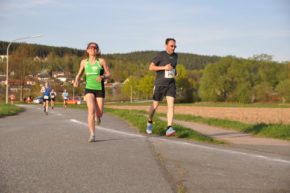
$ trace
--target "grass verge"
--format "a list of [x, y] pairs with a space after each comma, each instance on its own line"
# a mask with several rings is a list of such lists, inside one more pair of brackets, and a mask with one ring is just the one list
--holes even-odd
[[[106, 108], [106, 113], [110, 113], [119, 117], [129, 122], [133, 125], [138, 128], [141, 133], [145, 133], [146, 127], [147, 122], [146, 113], [145, 111], [131, 110], [130, 111], [126, 110], [121, 110]], [[211, 143], [217, 143], [215, 144], [222, 143], [222, 142], [213, 139], [213, 138], [206, 136], [187, 128], [183, 127], [179, 125], [173, 125], [176, 131], [176, 137], [181, 138], [185, 138], [193, 140]], [[163, 121], [157, 117], [154, 118], [154, 124], [153, 122], [154, 128], [153, 133], [160, 136], [164, 136], [166, 131], [167, 124]]]
[[[278, 124], [266, 124], [262, 123], [256, 124], [249, 124], [236, 121], [221, 119], [199, 117], [201, 116], [187, 115], [175, 114], [174, 117], [177, 120], [189, 121], [201, 123], [209, 125], [214, 126], [230, 129], [245, 133], [249, 133], [254, 135], [266, 137], [286, 140], [290, 140], [290, 125]], [[136, 127], [139, 128], [141, 133], [145, 133], [146, 117], [146, 111], [130, 110], [118, 110], [114, 109], [106, 108], [106, 112], [109, 112], [113, 114], [117, 115], [131, 123]], [[208, 141], [203, 139], [199, 140], [200, 137], [195, 137], [195, 135], [205, 136], [191, 130], [178, 125], [174, 125], [177, 132], [176, 136], [180, 138], [190, 138], [195, 140], [204, 141]], [[155, 117], [154, 128], [154, 133], [158, 135], [165, 135], [166, 123]], [[86, 105], [75, 105], [69, 107], [76, 108], [86, 108]], [[166, 114], [162, 113], [158, 113], [157, 116], [166, 117]], [[209, 141], [214, 139], [210, 138]], [[214, 143], [218, 143], [216, 140]]]
[[22, 111], [22, 109], [21, 108], [16, 106], [17, 105], [7, 104], [0, 104], [0, 117], [9, 116], [14, 115]]
[[[290, 140], [290, 125], [278, 124], [266, 124], [262, 123], [256, 124], [249, 124], [236, 121], [226, 120], [222, 119], [208, 118], [204, 118], [199, 116], [187, 115], [176, 114], [174, 117], [175, 119], [179, 120], [196, 122], [214, 126], [216, 126], [229, 129], [233, 129], [244, 133], [248, 133], [260, 136], [267, 137], [282, 139], [286, 140]], [[163, 113], [159, 113], [158, 115], [163, 117], [167, 116]]]

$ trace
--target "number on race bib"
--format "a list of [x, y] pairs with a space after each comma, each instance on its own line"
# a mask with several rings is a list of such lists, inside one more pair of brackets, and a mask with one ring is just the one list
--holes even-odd
[[165, 78], [174, 78], [175, 76], [175, 69], [174, 69], [167, 71], [166, 69], [165, 71]]

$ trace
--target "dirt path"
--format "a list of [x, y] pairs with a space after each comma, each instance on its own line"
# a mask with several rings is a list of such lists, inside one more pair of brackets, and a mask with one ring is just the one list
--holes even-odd
[[[276, 139], [260, 137], [253, 136], [249, 134], [238, 132], [239, 131], [228, 130], [212, 126], [196, 123], [183, 121], [175, 120], [175, 123], [180, 125], [191, 129], [210, 137], [214, 138], [214, 139], [226, 142], [233, 144], [246, 145], [261, 145], [282, 146], [288, 146], [290, 149], [290, 143], [289, 141]], [[160, 119], [162, 119], [166, 121], [165, 117]]]

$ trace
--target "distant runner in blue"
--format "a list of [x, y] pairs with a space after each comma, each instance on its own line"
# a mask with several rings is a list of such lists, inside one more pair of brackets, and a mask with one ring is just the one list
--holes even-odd
[[43, 102], [44, 112], [47, 116], [48, 114], [48, 107], [50, 100], [50, 94], [52, 89], [51, 88], [48, 83], [47, 81], [44, 86], [41, 88], [41, 92], [43, 96]]

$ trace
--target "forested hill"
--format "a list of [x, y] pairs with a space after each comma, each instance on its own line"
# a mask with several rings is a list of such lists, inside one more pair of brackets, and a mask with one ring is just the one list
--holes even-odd
[[[123, 63], [125, 62], [139, 64], [149, 64], [150, 62], [156, 55], [160, 51], [138, 51], [134, 52], [126, 53], [106, 54], [102, 55], [109, 60], [118, 61]], [[206, 64], [217, 62], [222, 57], [214, 56], [206, 56], [194, 54], [186, 53], [178, 53], [179, 55], [178, 63], [185, 65], [189, 69], [203, 69]], [[33, 44], [28, 44], [32, 46], [35, 51], [35, 55], [41, 57], [45, 57], [52, 53], [60, 57], [67, 55], [73, 55], [78, 57], [82, 57], [86, 54], [84, 50], [76, 49], [65, 47], [56, 47], [43, 45]], [[0, 41], [0, 55], [6, 55], [6, 50], [9, 42]], [[20, 43], [12, 43], [9, 52], [12, 53], [22, 44]]]
[[[84, 55], [84, 50], [76, 49], [65, 47], [57, 47], [44, 45], [34, 44], [29, 44], [27, 45], [31, 45], [35, 51], [35, 55], [41, 57], [46, 57], [49, 53], [53, 53], [58, 56], [62, 57], [66, 54], [79, 56], [79, 57]], [[9, 42], [1, 41], [0, 42], [0, 55], [6, 55], [7, 45], [8, 47]], [[14, 51], [23, 43], [19, 43], [13, 42], [10, 47], [9, 51], [10, 53]]]
[[[182, 64], [186, 66], [186, 68], [191, 69], [202, 69], [207, 64], [216, 62], [221, 59], [221, 57], [215, 56], [204, 56], [195, 54], [185, 53], [178, 53], [179, 57], [178, 58], [178, 64]], [[158, 51], [139, 51], [135, 52], [120, 54], [110, 54], [106, 55], [106, 58], [110, 59], [121, 60], [125, 60], [130, 62], [134, 62], [140, 64], [149, 64], [152, 59], [160, 52]]]

